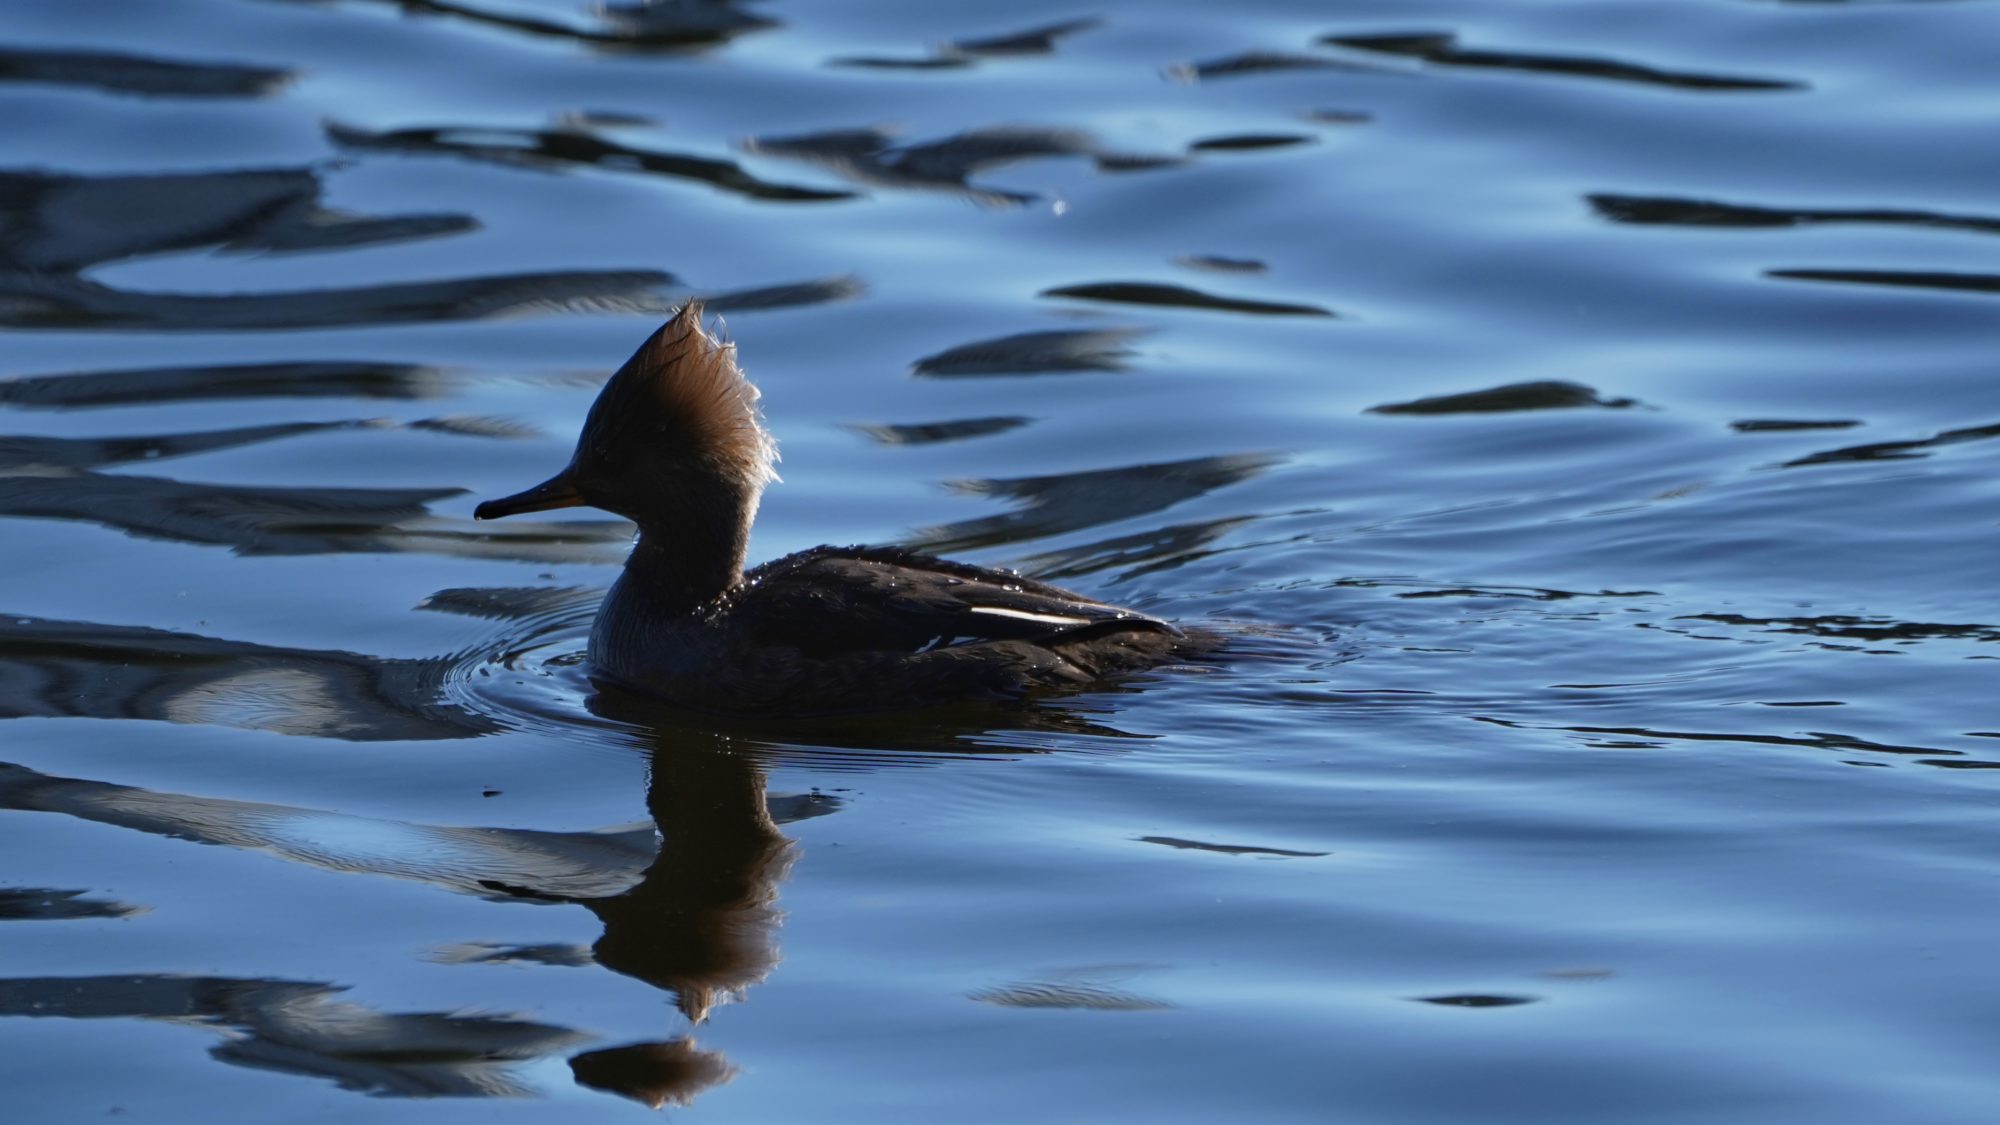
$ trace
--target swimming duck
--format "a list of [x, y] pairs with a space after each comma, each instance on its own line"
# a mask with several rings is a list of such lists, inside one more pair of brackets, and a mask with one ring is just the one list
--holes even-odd
[[589, 411], [570, 465], [542, 484], [477, 506], [479, 520], [588, 504], [636, 522], [636, 545], [597, 613], [587, 652], [597, 678], [700, 711], [787, 716], [905, 709], [958, 700], [1014, 700], [1040, 688], [1071, 688], [1166, 662], [1199, 643], [1166, 621], [1004, 571], [949, 561], [895, 547], [816, 547], [744, 571], [749, 533], [764, 488], [775, 479], [776, 446], [756, 407], [759, 393], [737, 365], [735, 348], [704, 329], [701, 306], [690, 301], [657, 330], [610, 379]]

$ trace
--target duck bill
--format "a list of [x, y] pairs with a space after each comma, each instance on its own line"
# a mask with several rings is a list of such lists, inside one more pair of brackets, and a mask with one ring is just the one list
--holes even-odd
[[475, 510], [473, 518], [482, 520], [500, 518], [520, 514], [586, 505], [587, 501], [573, 483], [569, 471], [565, 470], [549, 480], [514, 495], [481, 503]]

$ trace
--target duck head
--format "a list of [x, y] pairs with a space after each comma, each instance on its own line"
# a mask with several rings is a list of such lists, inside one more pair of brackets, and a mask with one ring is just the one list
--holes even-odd
[[657, 330], [608, 381], [589, 412], [570, 464], [550, 479], [524, 491], [480, 504], [473, 515], [480, 520], [575, 506], [592, 506], [626, 517], [639, 525], [641, 546], [663, 549], [739, 573], [751, 523], [764, 487], [775, 479], [776, 445], [758, 416], [758, 392], [736, 364], [735, 348], [703, 329], [701, 305], [690, 301]]

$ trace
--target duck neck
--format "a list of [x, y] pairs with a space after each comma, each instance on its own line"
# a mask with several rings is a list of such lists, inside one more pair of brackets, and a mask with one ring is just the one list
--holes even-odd
[[700, 669], [685, 663], [692, 658], [687, 647], [669, 640], [692, 623], [697, 610], [740, 584], [757, 497], [756, 490], [682, 489], [657, 491], [646, 517], [639, 520], [639, 535], [622, 573], [603, 601], [591, 633], [589, 656], [593, 664], [612, 679], [641, 684], [688, 675]]
[[622, 599], [643, 599], [652, 615], [683, 615], [723, 594], [741, 581], [747, 549], [748, 527], [745, 520], [737, 527], [692, 524], [665, 531], [643, 526], [614, 592]]

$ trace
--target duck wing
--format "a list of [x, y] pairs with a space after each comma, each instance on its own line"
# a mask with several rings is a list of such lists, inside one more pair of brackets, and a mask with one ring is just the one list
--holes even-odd
[[1023, 642], [1062, 653], [1098, 640], [1114, 643], [1122, 637], [1172, 641], [1183, 634], [1168, 622], [1011, 573], [944, 560], [900, 548], [822, 547], [783, 558], [750, 572], [741, 588], [719, 609], [760, 644], [795, 648], [809, 656], [824, 657], [863, 652], [921, 653], [991, 641]]

